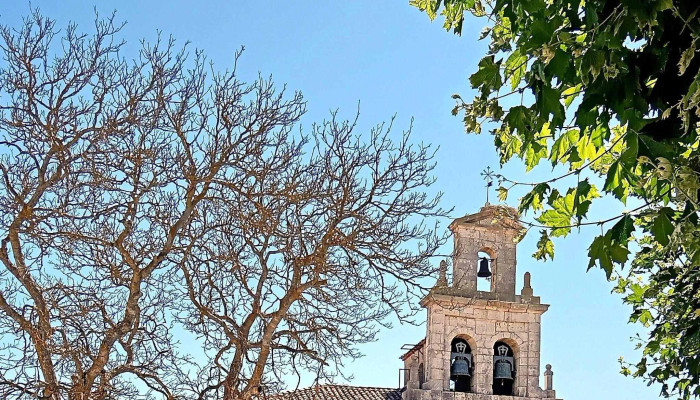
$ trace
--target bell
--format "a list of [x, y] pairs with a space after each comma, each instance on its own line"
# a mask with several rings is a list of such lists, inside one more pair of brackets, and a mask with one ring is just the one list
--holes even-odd
[[512, 371], [512, 367], [510, 363], [506, 361], [502, 360], [498, 360], [495, 364], [494, 369], [494, 379], [509, 380], [513, 380]]
[[465, 359], [461, 358], [456, 358], [451, 366], [450, 372], [452, 377], [461, 376], [470, 376], [469, 367], [469, 363]]
[[479, 265], [480, 267], [478, 273], [477, 271], [477, 276], [486, 278], [491, 276], [492, 274], [489, 269], [489, 263], [487, 258], [481, 258], [480, 261]]

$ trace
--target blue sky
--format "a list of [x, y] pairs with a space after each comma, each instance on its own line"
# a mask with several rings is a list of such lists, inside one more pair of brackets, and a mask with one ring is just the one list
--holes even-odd
[[[413, 117], [413, 139], [438, 145], [435, 189], [444, 192], [443, 208], [455, 207], [454, 217], [477, 211], [486, 200], [480, 173], [487, 165], [498, 170], [498, 161], [490, 135], [465, 135], [460, 118], [451, 116], [453, 92], [469, 100], [474, 94], [468, 88], [468, 77], [485, 51], [486, 43], [476, 41], [485, 21], [469, 19], [461, 38], [444, 31], [440, 22], [430, 23], [426, 16], [408, 5], [408, 1], [248, 1], [112, 1], [34, 0], [31, 5], [57, 20], [61, 28], [70, 20], [77, 22], [81, 30], [90, 31], [94, 6], [104, 16], [117, 9], [117, 19], [128, 22], [122, 33], [132, 51], [139, 47], [139, 39], [154, 40], [158, 31], [203, 50], [220, 70], [231, 66], [236, 49], [247, 48], [238, 65], [241, 77], [250, 81], [260, 73], [273, 76], [278, 85], [286, 83], [289, 90], [301, 90], [308, 102], [308, 112], [302, 120], [306, 128], [328, 116], [330, 110], [339, 109], [339, 115], [352, 118], [360, 101], [359, 129], [365, 130], [396, 115], [395, 129], [407, 129]], [[531, 271], [533, 291], [552, 307], [542, 318], [542, 365], [552, 363], [558, 397], [569, 400], [598, 399], [656, 399], [660, 388], [618, 375], [620, 355], [633, 362], [638, 356], [629, 340], [640, 328], [627, 324], [629, 312], [598, 269], [586, 274], [588, 244], [596, 231], [592, 228], [556, 242], [556, 261], [544, 264], [530, 258], [538, 232], [531, 232], [519, 246], [518, 291], [524, 271]], [[398, 381], [400, 346], [417, 342], [424, 337], [425, 326], [396, 325], [390, 330], [382, 330], [377, 342], [359, 347], [366, 356], [347, 366], [347, 372], [355, 375], [352, 384], [367, 386], [396, 386]], [[6, 1], [0, 9], [0, 23], [16, 26], [30, 10], [28, 1]], [[515, 163], [500, 171], [513, 179], [534, 181], [552, 172], [546, 165], [526, 175], [522, 167]], [[614, 213], [614, 202], [601, 202], [592, 211], [594, 219]]]

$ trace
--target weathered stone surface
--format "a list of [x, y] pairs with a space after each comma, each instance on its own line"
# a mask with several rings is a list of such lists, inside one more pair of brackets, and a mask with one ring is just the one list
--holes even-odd
[[[551, 391], [543, 391], [542, 395], [537, 397], [521, 396], [501, 396], [484, 394], [468, 393], [458, 393], [447, 391], [441, 391], [437, 399], [442, 400], [533, 400], [545, 398], [555, 400], [555, 394], [553, 390]], [[410, 389], [404, 392], [404, 400], [431, 400], [435, 399], [432, 391], [426, 390]]]
[[[522, 400], [554, 398], [554, 390], [543, 390], [539, 387], [541, 315], [550, 307], [533, 294], [529, 274], [526, 274], [524, 287], [520, 295], [515, 295], [516, 259], [516, 238], [521, 229], [514, 209], [497, 206], [486, 206], [477, 213], [456, 219], [450, 226], [455, 238], [455, 252], [453, 258], [453, 282], [446, 285], [441, 280], [420, 303], [428, 310], [428, 322], [424, 348], [414, 356], [404, 360], [406, 368], [410, 368], [412, 383], [406, 385], [404, 400]], [[470, 393], [457, 393], [450, 391], [451, 343], [456, 337], [466, 340], [472, 350], [472, 378]], [[496, 396], [492, 394], [494, 345], [500, 340], [512, 348], [516, 374], [513, 384], [513, 396]], [[491, 258], [491, 291], [477, 291], [478, 252], [486, 252]], [[418, 382], [417, 369], [420, 364], [424, 364], [425, 382]]]

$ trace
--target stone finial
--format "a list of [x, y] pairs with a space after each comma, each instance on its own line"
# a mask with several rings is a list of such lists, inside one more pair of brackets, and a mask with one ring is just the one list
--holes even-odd
[[544, 372], [545, 390], [553, 390], [553, 371], [550, 369], [552, 368], [551, 364], [547, 364], [545, 368], [546, 368], [546, 371]]
[[447, 268], [447, 264], [445, 260], [441, 260], [440, 263], [439, 277], [435, 285], [437, 287], [447, 287], [447, 280], [446, 276]]
[[525, 272], [524, 277], [524, 285], [522, 290], [521, 291], [521, 295], [530, 297], [533, 296], [533, 290], [531, 286], [531, 275], [529, 272]]

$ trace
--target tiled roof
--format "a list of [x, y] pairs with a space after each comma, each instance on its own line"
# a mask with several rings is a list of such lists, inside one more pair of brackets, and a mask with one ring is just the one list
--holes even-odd
[[400, 359], [405, 361], [407, 358], [415, 352], [421, 349], [425, 344], [426, 339], [424, 338], [405, 353], [404, 354], [400, 356]]
[[296, 391], [285, 392], [275, 395], [269, 396], [267, 400], [402, 400], [402, 390], [393, 388], [367, 387], [340, 385], [319, 385], [310, 388], [295, 390]]

